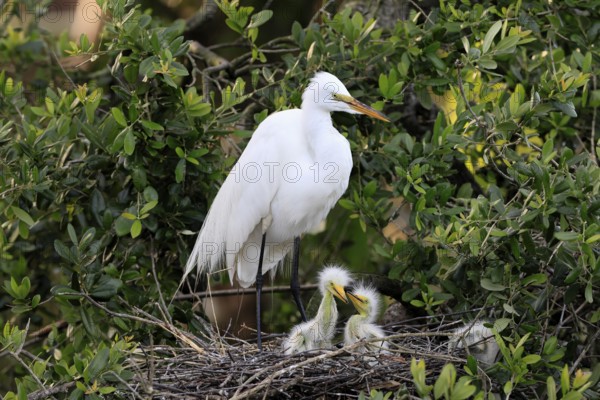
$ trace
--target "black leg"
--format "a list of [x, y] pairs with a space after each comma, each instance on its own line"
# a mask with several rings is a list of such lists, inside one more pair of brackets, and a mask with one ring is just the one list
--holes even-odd
[[305, 323], [307, 320], [306, 315], [300, 296], [300, 286], [298, 280], [299, 257], [300, 249], [300, 237], [294, 237], [294, 244], [292, 264], [292, 273], [291, 282], [290, 286], [293, 297], [299, 310], [301, 314], [302, 319]]
[[259, 259], [257, 274], [255, 283], [256, 287], [256, 312], [257, 334], [257, 345], [259, 352], [262, 352], [261, 324], [261, 296], [263, 279], [262, 268], [266, 239], [266, 233], [262, 235], [262, 238]]

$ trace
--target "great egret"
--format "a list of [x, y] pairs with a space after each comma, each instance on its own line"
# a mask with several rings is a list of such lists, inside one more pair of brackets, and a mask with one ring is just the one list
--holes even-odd
[[351, 277], [347, 270], [339, 266], [329, 266], [322, 270], [319, 276], [319, 290], [323, 296], [317, 313], [314, 318], [293, 327], [290, 333], [282, 343], [282, 349], [285, 354], [294, 354], [303, 351], [331, 347], [331, 341], [335, 333], [335, 328], [338, 317], [337, 307], [334, 296], [346, 303], [347, 303], [344, 287], [351, 283]]
[[[363, 339], [368, 340], [375, 338], [385, 338], [385, 334], [382, 328], [374, 323], [377, 317], [379, 311], [380, 301], [380, 295], [373, 288], [362, 285], [357, 285], [356, 287], [346, 290], [346, 296], [352, 302], [358, 313], [350, 317], [346, 325], [344, 335], [344, 344], [347, 345], [353, 344]], [[384, 351], [389, 348], [387, 341], [382, 340], [367, 343], [358, 349], [359, 352], [376, 351]]]
[[451, 353], [456, 349], [462, 349], [466, 346], [470, 354], [474, 356], [479, 361], [487, 365], [493, 364], [499, 351], [499, 347], [495, 340], [492, 330], [484, 326], [484, 322], [479, 321], [467, 324], [454, 330], [453, 334], [448, 343], [448, 348]]
[[349, 143], [333, 126], [330, 113], [336, 111], [367, 115], [385, 121], [389, 121], [384, 115], [354, 99], [339, 79], [327, 72], [317, 72], [303, 93], [301, 109], [294, 109], [273, 113], [260, 124], [214, 199], [186, 265], [183, 280], [197, 265], [199, 272], [227, 269], [232, 283], [235, 276], [243, 288], [256, 283], [257, 345], [261, 350], [260, 298], [262, 287], [263, 274], [277, 267], [293, 247], [291, 290], [304, 322], [306, 318], [299, 294], [298, 265], [300, 235], [317, 228], [347, 188], [352, 165], [352, 159]]

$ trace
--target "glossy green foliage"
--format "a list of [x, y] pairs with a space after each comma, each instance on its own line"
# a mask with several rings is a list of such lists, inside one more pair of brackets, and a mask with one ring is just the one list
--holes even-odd
[[[272, 112], [300, 105], [304, 85], [317, 69], [329, 71], [345, 82], [352, 95], [391, 117], [389, 124], [349, 115], [334, 115], [334, 124], [351, 142], [355, 166], [348, 191], [331, 214], [325, 232], [305, 237], [303, 244], [303, 280], [308, 281], [324, 261], [343, 262], [356, 271], [382, 273], [396, 280], [403, 300], [432, 317], [464, 310], [471, 319], [482, 306], [496, 331], [502, 356], [487, 372], [496, 385], [484, 387], [472, 356], [464, 369], [448, 366], [429, 379], [424, 364], [413, 363], [411, 393], [432, 398], [487, 398], [495, 393], [527, 397], [569, 398], [597, 394], [598, 371], [588, 375], [597, 363], [600, 285], [600, 170], [598, 166], [599, 49], [598, 1], [441, 2], [432, 9], [410, 8], [406, 18], [388, 27], [349, 9], [320, 14], [317, 23], [291, 25], [289, 35], [260, 42], [273, 13], [225, 0], [218, 2], [228, 28], [237, 35], [240, 55], [224, 66], [208, 68], [185, 38], [185, 23], [158, 21], [150, 12], [121, 0], [103, 0], [98, 4], [110, 13], [101, 43], [53, 38], [33, 25], [18, 30], [4, 24], [18, 9], [2, 8], [0, 47], [0, 87], [0, 247], [2, 351], [25, 363], [4, 363], [0, 383], [13, 391], [6, 397], [20, 399], [44, 386], [74, 382], [62, 398], [111, 398], [132, 375], [121, 366], [137, 343], [174, 343], [174, 337], [143, 321], [121, 317], [135, 309], [161, 319], [159, 288], [166, 300], [175, 296], [187, 255], [212, 199], [254, 128]], [[198, 335], [204, 327], [194, 316], [191, 301], [173, 301], [167, 306], [174, 323]], [[38, 357], [33, 361], [21, 357], [26, 333], [59, 321], [43, 341], [27, 349]], [[63, 71], [53, 59], [66, 56], [90, 56], [88, 71]], [[400, 215], [400, 202], [409, 210], [400, 222], [407, 236], [397, 240], [385, 228]], [[281, 306], [281, 318], [273, 324], [284, 327], [295, 310]], [[388, 398], [388, 394], [371, 392], [371, 398]]]

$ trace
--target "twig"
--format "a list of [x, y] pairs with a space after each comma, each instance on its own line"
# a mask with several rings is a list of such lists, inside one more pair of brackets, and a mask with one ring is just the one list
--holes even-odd
[[189, 52], [195, 55], [204, 60], [212, 72], [219, 70], [225, 69], [230, 67], [230, 62], [226, 59], [217, 54], [200, 43], [196, 41], [191, 41], [190, 43]]
[[[231, 400], [247, 398], [262, 389], [269, 386], [273, 380], [287, 373], [291, 372], [307, 365], [313, 364], [327, 359], [332, 358], [344, 353], [351, 353], [351, 351], [362, 347], [367, 343], [374, 342], [380, 342], [382, 338], [373, 338], [369, 340], [362, 340], [348, 346], [345, 346], [340, 349], [311, 357], [299, 363], [290, 365], [284, 368], [288, 359], [286, 359], [268, 368], [262, 368], [256, 373], [244, 381], [236, 391]], [[402, 337], [427, 336], [448, 336], [454, 334], [451, 332], [445, 332], [439, 333], [429, 332], [425, 332], [421, 335], [413, 333], [406, 333], [388, 336], [384, 340], [389, 340]], [[276, 371], [253, 387], [244, 392], [241, 392], [243, 388], [256, 379], [271, 370]], [[461, 360], [451, 356], [439, 354], [431, 355], [430, 356], [448, 361], [459, 361]], [[415, 351], [401, 346], [397, 346], [403, 352], [415, 354]]]
[[434, 25], [433, 20], [432, 22], [428, 15], [418, 4], [418, 3], [413, 0], [409, 0], [412, 5], [418, 10], [422, 13], [425, 18], [430, 24]]
[[327, 0], [323, 5], [317, 12], [315, 12], [308, 25], [310, 25], [316, 21], [320, 17], [322, 13], [326, 12], [326, 10], [328, 7], [336, 2], [336, 0]]
[[132, 386], [114, 371], [110, 371], [110, 375], [111, 375], [122, 384], [129, 389], [129, 392], [133, 394], [133, 396], [137, 399], [143, 399], [143, 397], [138, 394], [136, 390], [134, 390]]
[[[43, 390], [47, 390], [45, 386], [29, 366], [28, 364], [23, 361], [19, 354], [22, 350], [25, 342], [23, 341], [18, 347], [15, 351], [9, 351], [9, 354], [24, 368], [28, 371], [29, 375], [38, 385]], [[25, 338], [29, 329], [30, 320], [28, 320], [25, 329], [24, 327]]]
[[[596, 154], [595, 131], [597, 112], [597, 107], [593, 107], [592, 121], [591, 125], [590, 146], [590, 152], [594, 161], [598, 166], [598, 155]], [[596, 90], [597, 84], [596, 75], [592, 73], [592, 82], [594, 91]]]
[[151, 260], [151, 264], [153, 276], [156, 284], [159, 297], [159, 308], [164, 318], [172, 325], [172, 320], [165, 302], [162, 293], [161, 287], [157, 276], [155, 258], [156, 256], [154, 248], [154, 241], [151, 236], [150, 248]]
[[197, 345], [194, 340], [198, 340], [198, 338], [191, 339], [190, 334], [179, 329], [165, 321], [162, 321], [138, 308], [134, 308], [135, 311], [145, 316], [144, 318], [133, 315], [112, 311], [103, 305], [97, 302], [86, 293], [79, 294], [96, 307], [104, 311], [109, 315], [126, 319], [129, 319], [155, 326], [160, 328], [173, 335], [186, 344], [195, 350], [200, 353], [204, 353], [204, 349]]
[[71, 387], [75, 386], [75, 381], [69, 381], [71, 382], [66, 382], [62, 384], [45, 389], [39, 390], [27, 395], [28, 400], [46, 400], [50, 397], [54, 397], [53, 395], [65, 392], [67, 392]]
[[465, 93], [462, 80], [461, 71], [464, 65], [458, 58], [455, 62], [455, 66], [457, 70], [457, 77], [459, 89], [464, 102], [467, 108], [472, 115], [477, 126], [483, 125], [479, 120], [479, 118], [476, 113], [472, 109], [468, 100]]
[[[257, 291], [253, 288], [237, 288], [233, 289], [229, 289], [205, 291], [194, 293], [174, 295], [174, 300], [183, 300], [201, 298], [218, 297], [240, 295], [249, 294], [253, 294]], [[291, 287], [282, 285], [280, 286], [264, 287], [263, 292], [266, 293], [274, 293], [289, 292]], [[311, 291], [318, 288], [318, 284], [308, 284], [300, 287], [300, 291]]]
[[578, 357], [573, 364], [570, 369], [569, 373], [572, 375], [575, 371], [577, 367], [584, 357], [591, 346], [596, 344], [597, 342], [598, 336], [600, 336], [600, 330], [596, 330], [596, 332], [592, 338], [588, 342], [586, 346], [580, 353]]
[[192, 17], [188, 18], [186, 22], [185, 32], [189, 32], [197, 28], [206, 22], [212, 19], [217, 12], [218, 8], [214, 0], [205, 0], [201, 6]]

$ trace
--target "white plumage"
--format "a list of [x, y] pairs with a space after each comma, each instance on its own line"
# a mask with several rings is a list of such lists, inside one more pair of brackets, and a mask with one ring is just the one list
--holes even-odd
[[331, 342], [335, 334], [335, 329], [338, 316], [338, 311], [334, 296], [345, 302], [345, 296], [344, 287], [351, 283], [351, 277], [347, 270], [338, 266], [330, 266], [323, 269], [319, 276], [319, 289], [323, 297], [316, 315], [313, 319], [293, 327], [290, 333], [282, 343], [282, 349], [285, 354], [293, 354], [304, 351], [331, 347]]
[[450, 339], [448, 343], [448, 348], [451, 353], [456, 349], [462, 349], [466, 346], [469, 352], [479, 361], [487, 365], [493, 364], [499, 351], [499, 347], [495, 340], [492, 330], [486, 327], [483, 321], [476, 321], [458, 328], [453, 331], [454, 335]]
[[185, 268], [184, 279], [196, 266], [200, 272], [213, 272], [224, 268], [228, 270], [231, 283], [236, 277], [242, 287], [249, 287], [256, 279], [262, 235], [266, 232], [266, 243], [262, 270], [263, 274], [279, 265], [292, 248], [294, 238], [317, 227], [347, 188], [352, 165], [352, 160], [349, 143], [333, 126], [330, 113], [336, 111], [365, 114], [387, 121], [386, 117], [352, 98], [348, 91], [338, 78], [326, 72], [318, 72], [303, 93], [301, 109], [294, 109], [273, 113], [260, 124], [212, 203]]
[[[353, 304], [359, 313], [351, 316], [346, 325], [344, 333], [344, 345], [350, 345], [364, 339], [368, 340], [376, 338], [385, 338], [386, 335], [381, 327], [375, 324], [380, 305], [380, 296], [375, 289], [363, 285], [359, 285], [346, 292], [347, 296]], [[369, 342], [358, 348], [357, 351], [362, 352], [384, 351], [390, 347], [386, 340]]]

